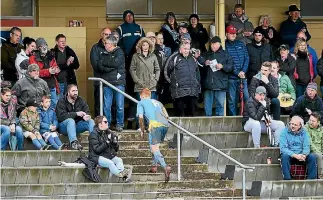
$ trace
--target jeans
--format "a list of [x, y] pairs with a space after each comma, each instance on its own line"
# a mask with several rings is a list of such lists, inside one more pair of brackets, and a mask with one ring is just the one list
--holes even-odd
[[272, 97], [271, 102], [270, 108], [273, 115], [273, 119], [276, 120], [280, 120], [281, 109], [280, 104], [280, 100], [279, 102], [278, 98], [273, 98]]
[[116, 156], [110, 160], [102, 156], [99, 156], [98, 163], [101, 167], [106, 168], [108, 168], [112, 174], [117, 175], [122, 171], [124, 170], [123, 160], [120, 158]]
[[[229, 79], [229, 86], [227, 95], [228, 101], [228, 106], [229, 116], [236, 116], [237, 114], [237, 104], [240, 100], [240, 81], [239, 79], [235, 80], [233, 79]], [[243, 81], [243, 96], [245, 105], [249, 97], [247, 82], [247, 81], [245, 78]]]
[[[0, 126], [1, 134], [0, 139], [1, 137], [1, 150], [6, 150], [9, 142], [10, 135], [10, 133], [11, 135], [9, 126], [1, 125]], [[24, 138], [22, 128], [20, 126], [16, 126], [15, 136], [17, 137], [17, 149], [19, 150], [23, 150]]]
[[[116, 113], [116, 117], [117, 127], [123, 128], [124, 126], [124, 96], [120, 93], [116, 91], [109, 87], [105, 87], [103, 88], [104, 94], [104, 113], [107, 118], [110, 127], [112, 119], [111, 114], [111, 108], [114, 98], [116, 102], [116, 108], [117, 112]], [[115, 86], [122, 91], [125, 91], [125, 87], [121, 85]]]
[[64, 135], [68, 135], [70, 143], [78, 139], [76, 135], [86, 131], [92, 132], [94, 127], [94, 121], [91, 119], [87, 121], [82, 120], [77, 123], [75, 123], [74, 119], [70, 118], [67, 119], [60, 123], [59, 124], [58, 128], [60, 133]]
[[213, 102], [215, 98], [215, 115], [218, 116], [224, 116], [224, 106], [226, 95], [226, 91], [218, 90], [205, 90], [204, 93], [204, 107], [206, 116], [212, 116], [212, 112]]
[[296, 84], [296, 98], [300, 97], [300, 96], [304, 95], [305, 92], [307, 87], [306, 85], [302, 85]]
[[57, 97], [56, 88], [52, 88], [50, 89], [51, 103], [50, 108], [54, 109], [55, 110], [58, 99]]
[[59, 86], [60, 92], [58, 96], [59, 99], [63, 97], [64, 97], [64, 95], [66, 91], [65, 92], [66, 87], [66, 83], [65, 82], [63, 83], [59, 83]]
[[[316, 159], [317, 159], [315, 155], [311, 153], [307, 156], [305, 161], [307, 170], [307, 179], [316, 179], [317, 177], [317, 172]], [[281, 164], [283, 176], [284, 180], [291, 180], [291, 172], [290, 174], [291, 161], [295, 161], [296, 160], [296, 162], [299, 161], [294, 158], [293, 158], [287, 154], [281, 154]]]
[[[244, 126], [244, 130], [247, 132], [248, 132], [252, 133], [252, 137], [255, 149], [256, 148], [260, 148], [260, 143], [261, 133], [267, 133], [267, 131], [265, 123], [262, 120], [261, 122], [254, 120], [250, 118], [246, 123]], [[279, 145], [280, 133], [284, 130], [285, 126], [283, 122], [281, 121], [272, 120], [271, 123], [270, 127], [272, 132], [274, 133], [274, 142], [275, 146], [278, 146]]]

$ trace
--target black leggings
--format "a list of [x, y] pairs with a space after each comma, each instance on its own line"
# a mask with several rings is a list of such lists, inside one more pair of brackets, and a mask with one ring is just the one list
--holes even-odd
[[[177, 98], [174, 100], [173, 106], [174, 104], [175, 115], [178, 116], [194, 116], [196, 109], [198, 100], [197, 97], [193, 96], [187, 96], [183, 97]], [[186, 105], [186, 109], [185, 108]], [[186, 114], [185, 112], [186, 111]]]

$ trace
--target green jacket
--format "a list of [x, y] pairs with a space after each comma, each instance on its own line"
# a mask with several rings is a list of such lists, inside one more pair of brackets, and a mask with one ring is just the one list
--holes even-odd
[[323, 128], [320, 124], [319, 127], [316, 129], [311, 129], [308, 123], [305, 125], [305, 127], [310, 137], [311, 145], [311, 152], [316, 153], [322, 153], [323, 151]]
[[285, 73], [286, 72], [279, 72], [279, 93], [286, 93], [290, 94], [293, 99], [296, 100], [296, 95], [295, 90], [290, 79]]

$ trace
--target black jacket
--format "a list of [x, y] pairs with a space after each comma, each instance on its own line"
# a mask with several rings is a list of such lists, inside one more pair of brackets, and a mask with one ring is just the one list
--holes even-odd
[[[58, 81], [60, 82], [61, 79], [67, 82], [68, 82], [73, 79], [76, 79], [76, 76], [74, 70], [77, 70], [80, 66], [78, 58], [76, 55], [76, 53], [68, 46], [67, 45], [65, 49], [66, 53], [66, 62], [71, 56], [74, 57], [74, 61], [69, 66], [65, 64], [58, 64], [59, 67], [61, 71], [58, 75]], [[55, 46], [52, 50], [54, 53], [55, 51], [55, 58], [57, 62], [58, 60], [58, 54], [59, 50], [57, 46]], [[66, 74], [66, 77], [60, 77], [60, 74]]]
[[321, 78], [321, 80], [320, 85], [323, 86], [323, 57], [321, 57], [318, 61], [317, 66], [317, 70], [318, 74]]
[[209, 37], [207, 31], [203, 26], [201, 23], [198, 23], [196, 28], [193, 28], [192, 25], [189, 25], [188, 28], [188, 33], [189, 33], [191, 37], [193, 42], [197, 42], [198, 44], [198, 49], [200, 49], [202, 53], [206, 52], [207, 51], [206, 46], [205, 46], [208, 41]]
[[264, 115], [266, 110], [267, 110], [268, 114], [270, 114], [270, 104], [269, 99], [266, 98], [266, 107], [264, 107], [261, 103], [256, 100], [254, 96], [250, 96], [244, 108], [242, 124], [243, 124], [243, 127], [247, 121], [251, 118], [257, 121], [260, 121]]
[[[233, 61], [230, 55], [220, 47], [220, 49], [216, 52], [211, 51], [213, 50], [210, 50], [206, 53], [203, 64], [207, 60], [211, 61], [215, 59], [218, 61], [217, 62], [223, 65], [223, 69], [213, 72], [210, 66], [204, 66], [200, 68], [201, 74], [202, 85], [204, 89], [209, 90], [227, 90], [228, 86], [228, 80], [230, 75], [230, 71], [231, 73], [233, 69]], [[200, 63], [201, 59], [199, 59]]]
[[64, 98], [60, 98], [56, 106], [56, 112], [57, 118], [59, 122], [62, 122], [67, 119], [70, 118], [74, 119], [76, 124], [84, 118], [77, 116], [76, 112], [81, 111], [82, 111], [90, 115], [90, 112], [89, 107], [85, 100], [82, 97], [78, 96], [76, 100], [74, 105], [72, 105], [69, 101], [68, 102], [67, 95], [65, 95]]
[[286, 72], [286, 74], [290, 79], [295, 89], [296, 87], [296, 82], [294, 78], [294, 74], [296, 66], [296, 60], [290, 53], [284, 61], [282, 61], [280, 54], [277, 58], [278, 63], [279, 61], [280, 71]]
[[[93, 73], [94, 77], [101, 78], [101, 73], [99, 71], [99, 60], [100, 54], [102, 54], [105, 50], [104, 44], [103, 43], [101, 39], [97, 43], [92, 46], [90, 54], [90, 62], [92, 66], [93, 70]], [[94, 81], [94, 86], [98, 86], [99, 85], [99, 81]]]
[[[113, 138], [117, 137], [117, 135], [113, 132], [108, 129], [109, 130], [103, 131], [99, 130], [96, 126], [93, 131], [89, 136], [88, 138], [89, 144], [89, 154], [88, 156], [89, 160], [98, 164], [99, 156], [101, 156], [111, 160], [112, 159], [117, 155], [117, 150], [118, 152], [119, 147], [118, 143], [113, 143]], [[109, 136], [111, 133], [111, 139], [108, 138], [108, 134]], [[106, 142], [109, 141], [109, 144]]]
[[271, 99], [272, 98], [277, 98], [279, 94], [279, 88], [278, 79], [277, 79], [270, 74], [268, 78], [269, 82], [268, 84], [265, 83], [259, 79], [255, 77], [252, 78], [248, 89], [249, 93], [250, 96], [254, 96], [256, 91], [256, 89], [258, 86], [262, 86], [266, 88], [267, 93], [267, 97]]
[[[164, 40], [164, 45], [170, 48], [171, 48], [172, 53], [176, 51], [179, 47], [179, 35], [176, 26], [175, 29], [171, 30], [172, 29], [167, 29], [171, 27], [167, 24], [163, 24], [161, 28], [160, 32], [162, 32]], [[173, 32], [174, 36], [176, 33], [176, 37], [173, 37], [169, 30], [174, 31]]]
[[[290, 114], [291, 117], [296, 115], [300, 116], [305, 120], [303, 121], [307, 122], [309, 118], [309, 116], [305, 108], [309, 109], [313, 112], [318, 112], [322, 117], [323, 115], [323, 102], [321, 98], [317, 95], [313, 98], [315, 99], [310, 99], [306, 93], [298, 98], [297, 99]], [[321, 122], [322, 124], [322, 120], [321, 118]]]
[[3, 79], [6, 81], [10, 81], [13, 86], [14, 84], [18, 79], [17, 71], [15, 66], [15, 62], [17, 55], [23, 48], [24, 47], [20, 44], [13, 44], [10, 42], [10, 38], [8, 38], [3, 44], [2, 42], [1, 51], [1, 68], [3, 71]]
[[102, 78], [110, 83], [114, 85], [121, 85], [125, 86], [126, 82], [125, 61], [125, 57], [123, 51], [120, 47], [117, 47], [111, 52], [104, 51], [102, 54], [99, 54], [99, 61], [98, 65], [97, 72], [99, 72], [101, 77]]
[[263, 42], [261, 46], [257, 46], [254, 40], [252, 41], [254, 42], [247, 44], [247, 48], [249, 56], [249, 67], [247, 73], [247, 78], [250, 79], [256, 74], [260, 71], [261, 66], [263, 62], [268, 61], [272, 61], [273, 56], [271, 46], [268, 44], [264, 43]]

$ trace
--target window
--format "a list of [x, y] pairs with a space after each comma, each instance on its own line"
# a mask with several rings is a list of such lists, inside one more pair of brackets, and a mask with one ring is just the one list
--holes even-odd
[[[187, 18], [191, 13], [195, 13], [199, 14], [201, 18], [214, 18], [215, 0], [106, 0], [107, 17], [112, 18], [118, 18], [122, 17], [123, 10], [130, 9], [135, 13], [136, 17], [149, 18], [153, 17], [156, 18], [164, 18], [165, 14], [170, 11], [174, 12], [177, 17], [183, 18]], [[237, 3], [241, 3], [241, 0], [225, 0], [226, 7], [226, 14], [233, 12], [234, 5]]]
[[1, 16], [7, 18], [18, 18], [29, 17], [33, 17], [33, 0], [2, 0], [1, 4]]
[[323, 11], [321, 5], [323, 4], [323, 0], [301, 0], [300, 3], [301, 14], [303, 18], [318, 19], [323, 19]]

